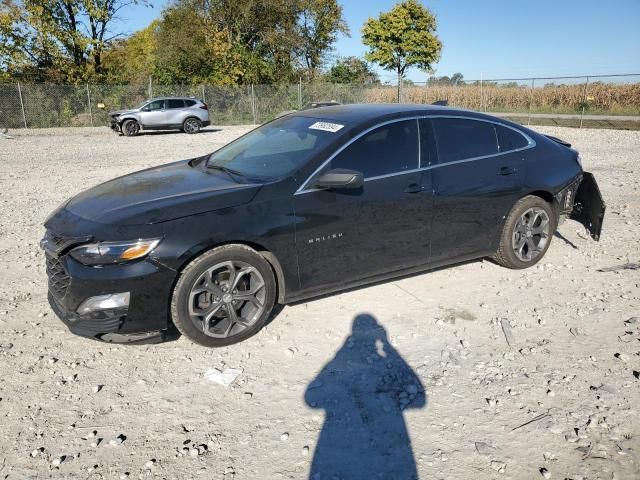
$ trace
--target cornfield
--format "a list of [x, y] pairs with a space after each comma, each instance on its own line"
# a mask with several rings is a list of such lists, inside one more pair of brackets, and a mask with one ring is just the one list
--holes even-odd
[[[563, 85], [548, 84], [540, 87], [519, 86], [494, 84], [484, 85], [449, 85], [427, 84], [423, 86], [409, 86], [404, 88], [402, 92], [403, 103], [421, 103], [430, 104], [439, 100], [448, 100], [449, 105], [464, 108], [497, 112], [523, 112], [544, 113], [581, 113], [584, 107], [585, 113], [618, 115], [640, 115], [640, 83], [627, 84], [597, 83], [587, 84]], [[365, 101], [372, 103], [391, 103], [397, 101], [397, 93], [394, 87], [367, 88]]]

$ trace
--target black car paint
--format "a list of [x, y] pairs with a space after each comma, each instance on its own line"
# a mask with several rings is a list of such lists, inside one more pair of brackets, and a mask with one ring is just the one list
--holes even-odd
[[[164, 330], [171, 326], [169, 306], [172, 289], [181, 270], [199, 254], [221, 244], [244, 243], [263, 253], [274, 269], [278, 282], [278, 302], [288, 303], [379, 280], [494, 254], [502, 223], [516, 200], [531, 192], [552, 199], [583, 175], [576, 152], [542, 135], [515, 124], [478, 113], [433, 106], [361, 105], [320, 108], [293, 114], [344, 124], [332, 143], [316, 153], [311, 160], [287, 177], [264, 182], [229, 177], [228, 172], [206, 169], [202, 158], [160, 166], [115, 179], [77, 195], [51, 216], [45, 225], [48, 231], [65, 238], [91, 237], [91, 241], [131, 240], [141, 238], [163, 238], [160, 244], [146, 259], [99, 268], [82, 265], [67, 254], [74, 244], [57, 253], [70, 279], [64, 298], [49, 297], [53, 308], [74, 333], [101, 339], [106, 334], [122, 335]], [[359, 190], [321, 190], [296, 195], [301, 186], [337, 149], [366, 130], [381, 123], [404, 118], [429, 118], [440, 114], [488, 120], [518, 129], [533, 139], [536, 147], [496, 156], [486, 162], [465, 162], [425, 169], [380, 180], [369, 181]], [[74, 313], [81, 302], [91, 296], [130, 290], [131, 300], [128, 312], [107, 312], [95, 317], [80, 318]], [[56, 255], [44, 242], [48, 257]], [[436, 159], [437, 151], [429, 151], [429, 158]], [[505, 167], [514, 174], [504, 175]]]

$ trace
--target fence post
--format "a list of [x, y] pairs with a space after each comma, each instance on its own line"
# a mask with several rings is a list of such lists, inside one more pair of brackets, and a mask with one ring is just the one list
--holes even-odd
[[580, 119], [580, 126], [578, 127], [582, 128], [583, 124], [583, 119], [585, 112], [585, 107], [587, 99], [587, 90], [589, 82], [589, 76], [587, 76], [586, 79], [583, 95], [582, 107]]
[[205, 91], [205, 87], [203, 83], [202, 88], [202, 100], [205, 104], [206, 102]]
[[300, 75], [299, 79], [298, 92], [298, 97], [299, 109], [301, 109], [303, 108], [302, 97], [302, 79]]
[[94, 126], [93, 122], [92, 107], [90, 93], [90, 91], [88, 83], [87, 82], [86, 87], [87, 95], [90, 118], [90, 122], [92, 128]]
[[148, 94], [148, 98], [150, 99], [153, 98], [152, 91], [152, 76], [149, 76]]
[[23, 98], [21, 90], [20, 82], [17, 82], [18, 91], [20, 100], [22, 113], [23, 117], [24, 127], [28, 129], [27, 123]]
[[251, 84], [251, 99], [252, 111], [253, 121], [254, 125], [257, 124], [256, 111], [255, 97], [254, 86], [255, 85]]
[[531, 81], [530, 99], [529, 104], [529, 108], [527, 125], [529, 126], [530, 124], [532, 109], [533, 93], [535, 78], [532, 78]]

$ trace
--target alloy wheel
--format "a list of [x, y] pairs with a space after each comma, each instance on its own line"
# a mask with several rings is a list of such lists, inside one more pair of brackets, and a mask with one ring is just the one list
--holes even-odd
[[219, 263], [208, 269], [198, 277], [189, 294], [188, 303], [189, 314], [194, 325], [206, 335], [215, 338], [226, 338], [237, 335], [254, 325], [264, 312], [266, 295], [264, 279], [257, 269], [247, 263], [235, 260]]
[[521, 216], [514, 228], [512, 239], [512, 247], [518, 259], [524, 262], [530, 262], [536, 259], [544, 250], [546, 245], [549, 240], [550, 228], [550, 221], [547, 213], [544, 209], [532, 207], [526, 210]]
[[125, 127], [127, 136], [135, 136], [139, 131], [139, 126], [136, 122], [132, 121], [125, 123]]
[[184, 126], [184, 130], [188, 133], [196, 133], [199, 131], [200, 127], [198, 120], [193, 119], [189, 119], [185, 121]]

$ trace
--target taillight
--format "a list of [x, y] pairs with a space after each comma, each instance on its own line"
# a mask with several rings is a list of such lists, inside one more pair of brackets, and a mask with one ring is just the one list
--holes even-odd
[[201, 104], [200, 108], [206, 110], [208, 110], [208, 106], [206, 103], [202, 105]]

